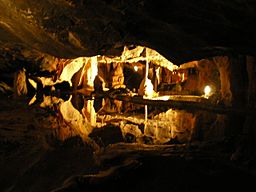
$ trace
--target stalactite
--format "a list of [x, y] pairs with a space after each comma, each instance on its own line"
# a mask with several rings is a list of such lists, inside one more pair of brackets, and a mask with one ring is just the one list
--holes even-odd
[[112, 73], [112, 77], [111, 84], [112, 88], [116, 89], [119, 88], [125, 88], [124, 81], [123, 66], [123, 64], [121, 63], [112, 63], [113, 67], [113, 70], [110, 72]]

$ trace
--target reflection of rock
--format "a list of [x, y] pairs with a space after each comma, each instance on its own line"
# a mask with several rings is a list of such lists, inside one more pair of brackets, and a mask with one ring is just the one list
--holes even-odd
[[154, 141], [152, 137], [147, 136], [143, 136], [141, 139], [143, 143], [148, 144], [154, 144]]
[[124, 141], [121, 129], [120, 128], [120, 127], [110, 124], [100, 128], [95, 128], [89, 135], [89, 137], [93, 139], [98, 145], [102, 146], [106, 146], [110, 144], [119, 143], [117, 142], [122, 142]]
[[123, 126], [121, 126], [123, 134], [125, 135], [130, 134], [134, 135], [136, 137], [141, 137], [142, 135], [142, 134], [141, 130], [140, 130], [138, 125], [134, 124], [129, 124], [128, 123], [124, 124]]
[[113, 114], [117, 113], [121, 113], [122, 111], [123, 106], [123, 102], [118, 100], [113, 100], [108, 98], [104, 98], [102, 103], [103, 103], [102, 111], [106, 112], [104, 113], [110, 113], [112, 114], [115, 113]]
[[97, 98], [94, 98], [93, 106], [95, 110], [95, 113], [97, 113], [102, 109], [103, 105], [103, 98], [99, 97], [95, 97]]
[[196, 125], [192, 133], [191, 137], [193, 141], [214, 141], [223, 139], [227, 131], [226, 127], [228, 127], [227, 124], [227, 118], [225, 115], [219, 114], [206, 113], [206, 112], [199, 111], [195, 114], [196, 116]]
[[153, 122], [148, 124], [146, 131], [145, 129], [145, 134], [149, 136], [154, 137], [158, 142], [163, 143], [167, 142], [171, 139], [177, 138], [180, 142], [185, 142], [189, 141], [191, 137], [191, 133], [195, 126], [195, 120], [196, 118], [193, 113], [188, 112], [180, 110], [173, 110], [171, 109], [164, 113], [161, 113], [158, 115], [154, 117], [154, 121]]
[[136, 141], [136, 136], [130, 133], [128, 133], [124, 135], [125, 142], [130, 143], [135, 143]]
[[69, 100], [63, 103], [61, 103], [60, 108], [60, 112], [64, 121], [69, 128], [70, 126], [72, 133], [73, 131], [73, 135], [79, 135], [83, 137], [85, 137], [90, 133], [91, 129], [91, 127], [90, 122], [87, 121], [79, 111], [74, 108], [71, 102], [71, 97]]
[[84, 106], [84, 99], [83, 95], [79, 94], [73, 94], [71, 100], [71, 102], [74, 108], [75, 108], [80, 112], [81, 112]]
[[84, 116], [85, 117], [86, 117], [88, 122], [89, 122], [91, 126], [95, 126], [96, 122], [96, 113], [94, 107], [94, 100], [85, 100], [84, 102], [84, 106], [82, 110], [82, 112]]
[[[43, 102], [39, 106], [43, 108], [49, 109], [49, 112], [53, 112], [55, 115], [48, 116], [47, 118], [50, 124], [49, 127], [53, 128], [58, 139], [63, 140], [75, 136], [79, 136], [85, 139], [91, 131], [93, 126], [96, 124], [96, 114], [93, 107], [93, 100], [86, 101], [81, 95], [73, 95], [68, 98], [67, 102], [60, 98], [52, 96], [47, 96], [43, 95]], [[57, 112], [57, 114], [54, 113]]]
[[63, 100], [57, 97], [43, 95], [43, 100], [40, 104], [40, 107], [45, 108], [49, 108], [54, 109], [54, 106], [60, 104], [58, 103], [62, 103], [63, 101]]

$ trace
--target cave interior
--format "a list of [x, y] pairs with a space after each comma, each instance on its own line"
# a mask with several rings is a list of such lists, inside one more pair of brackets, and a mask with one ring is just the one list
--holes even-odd
[[254, 184], [256, 177], [256, 56], [256, 36], [253, 27], [256, 16], [256, 3], [249, 0], [222, 1], [214, 0], [204, 1], [170, 0], [155, 1], [134, 0], [130, 1], [116, 0], [49, 0], [42, 2], [35, 0], [0, 0], [0, 177], [0, 189], [5, 192], [36, 191], [36, 192], [93, 191], [111, 190], [116, 191], [181, 191], [251, 190], [255, 188]]

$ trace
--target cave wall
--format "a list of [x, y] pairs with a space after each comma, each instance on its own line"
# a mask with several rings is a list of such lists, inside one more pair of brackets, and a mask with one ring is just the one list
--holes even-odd
[[[247, 108], [252, 109], [256, 108], [255, 107], [256, 101], [256, 68], [255, 57], [248, 56], [246, 57], [247, 69], [249, 83], [248, 81], [248, 87]], [[255, 112], [250, 112], [246, 118], [244, 126], [244, 136], [245, 134], [244, 140], [246, 140], [246, 143], [249, 149], [248, 152], [249, 154], [253, 154], [255, 155], [256, 139], [256, 131], [255, 126], [256, 128], [256, 123]]]
[[207, 59], [199, 60], [198, 63], [197, 67], [198, 73], [198, 81], [197, 92], [201, 94], [201, 95], [204, 94], [204, 89], [206, 85], [209, 85], [214, 93], [215, 95], [219, 94], [220, 86], [220, 78], [219, 71], [217, 68], [216, 64], [214, 63], [212, 58]]
[[175, 1], [171, 0], [155, 1], [151, 0], [147, 1], [135, 0], [130, 1], [116, 0], [112, 1], [96, 0], [79, 1], [67, 0], [54, 1], [50, 0], [42, 2], [38, 0], [30, 0], [26, 1], [14, 0], [0, 0], [0, 11], [1, 20], [0, 24], [1, 44], [1, 50], [8, 50], [8, 48], [31, 49], [35, 49], [41, 52], [63, 58], [73, 58], [81, 56], [106, 55], [120, 55], [123, 45], [132, 44], [143, 45], [155, 49], [170, 60], [178, 64], [183, 63], [187, 61], [196, 60], [229, 52], [234, 50], [242, 53], [255, 54], [255, 34], [253, 28], [255, 21], [255, 14], [256, 2], [247, 0], [223, 1], [210, 0], [206, 3], [202, 1], [190, 0]]
[[229, 67], [230, 69], [230, 64], [228, 56], [219, 56], [214, 58], [214, 62], [215, 62], [218, 68], [220, 76], [220, 85], [221, 85], [220, 89], [221, 97], [220, 102], [225, 104], [226, 106], [230, 106], [232, 101], [232, 93], [230, 87], [230, 72]]

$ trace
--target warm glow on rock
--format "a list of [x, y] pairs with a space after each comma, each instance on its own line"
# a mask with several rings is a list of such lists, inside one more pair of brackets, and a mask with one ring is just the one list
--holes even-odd
[[[149, 63], [153, 63], [156, 65], [166, 68], [171, 71], [172, 71], [178, 68], [178, 66], [168, 60], [163, 56], [155, 50], [151, 49], [147, 47], [139, 46], [135, 46], [135, 47], [131, 49], [125, 46], [121, 56], [119, 57], [114, 57], [100, 56], [99, 58], [99, 62], [108, 63], [115, 62], [119, 62], [134, 63], [148, 60]], [[144, 54], [145, 50], [147, 53], [147, 59]]]
[[72, 104], [71, 102], [72, 96], [70, 96], [69, 100], [64, 102], [60, 103], [60, 107], [59, 110], [64, 122], [68, 127], [72, 128], [74, 135], [79, 135], [83, 137], [85, 137], [90, 133], [91, 129], [90, 120], [89, 120], [82, 115]]
[[29, 78], [28, 79], [29, 83], [36, 89], [37, 89], [37, 83], [33, 80]]
[[153, 97], [154, 90], [153, 89], [153, 84], [152, 84], [150, 79], [146, 79], [145, 86], [145, 96], [149, 97]]
[[75, 59], [72, 62], [65, 66], [59, 78], [59, 80], [60, 82], [65, 81], [69, 82], [70, 86], [72, 86], [72, 84], [71, 79], [76, 72], [81, 69], [81, 66], [82, 68], [85, 62], [85, 58], [84, 57], [80, 57]]
[[153, 84], [152, 83], [150, 79], [146, 78], [145, 80], [144, 78], [140, 85], [140, 87], [138, 91], [139, 95], [143, 96], [145, 98], [150, 98], [157, 97], [158, 95], [154, 90]]
[[93, 56], [95, 57], [91, 57], [91, 60], [89, 68], [87, 70], [87, 84], [89, 87], [93, 87], [94, 86], [94, 82], [96, 75], [97, 77], [98, 71], [98, 65], [97, 56]]

